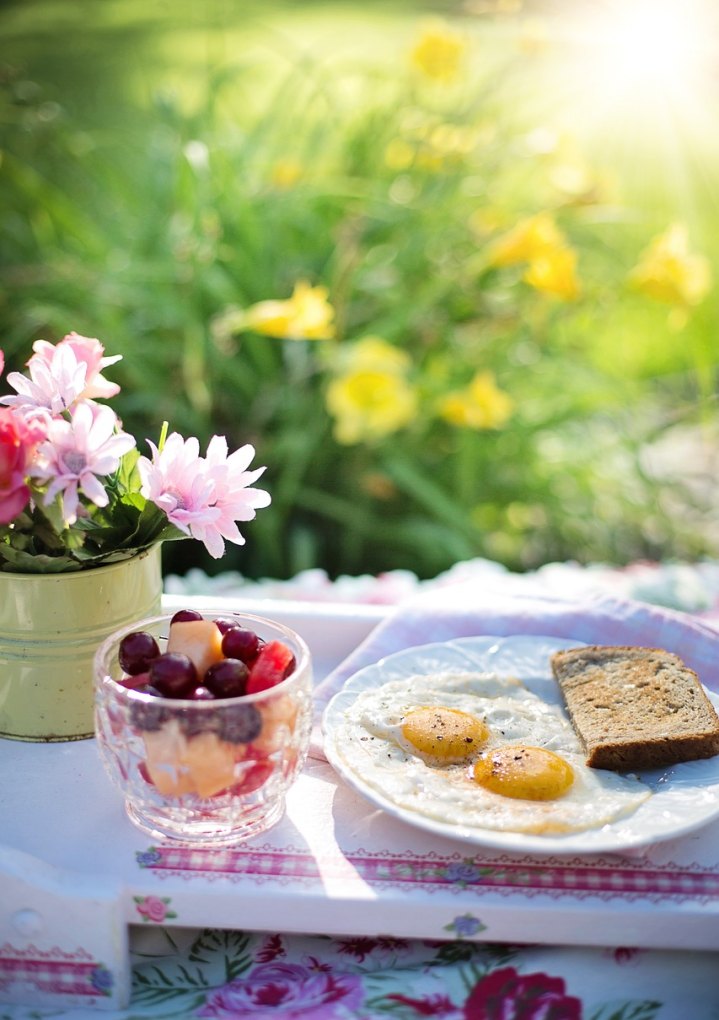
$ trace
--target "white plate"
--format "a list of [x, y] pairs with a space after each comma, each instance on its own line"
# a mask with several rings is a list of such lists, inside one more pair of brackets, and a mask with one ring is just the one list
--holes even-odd
[[[518, 852], [563, 854], [578, 853], [615, 852], [677, 837], [697, 829], [719, 816], [719, 756], [639, 773], [640, 777], [652, 790], [654, 795], [643, 803], [634, 814], [596, 829], [559, 836], [542, 836], [493, 830], [437, 821], [396, 805], [365, 783], [361, 776], [352, 771], [339, 755], [335, 740], [346, 710], [361, 692], [381, 686], [389, 681], [415, 675], [454, 670], [479, 672], [486, 671], [517, 677], [532, 691], [547, 702], [563, 706], [561, 693], [551, 674], [549, 657], [555, 650], [582, 645], [582, 641], [537, 636], [485, 637], [459, 639], [415, 647], [393, 654], [355, 673], [328, 704], [323, 716], [324, 747], [327, 758], [339, 774], [364, 797], [396, 818], [430, 832], [476, 845]], [[719, 696], [706, 691], [715, 706], [719, 708]]]

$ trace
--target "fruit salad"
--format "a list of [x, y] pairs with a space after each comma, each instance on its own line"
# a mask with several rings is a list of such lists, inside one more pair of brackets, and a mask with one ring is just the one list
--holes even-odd
[[[295, 655], [281, 640], [266, 641], [231, 618], [206, 619], [196, 610], [180, 610], [171, 617], [166, 648], [162, 653], [155, 637], [149, 631], [132, 631], [120, 641], [118, 659], [124, 674], [120, 682], [124, 687], [150, 695], [152, 700], [131, 703], [130, 721], [142, 735], [147, 753], [145, 765], [147, 778], [165, 797], [195, 793], [204, 799], [226, 791], [244, 793], [262, 784], [273, 771], [269, 757], [294, 730], [297, 709], [290, 695], [280, 695], [258, 706], [245, 696], [276, 688], [295, 668]], [[220, 708], [218, 712], [194, 711], [189, 707], [178, 717], [166, 702], [177, 699], [200, 703], [217, 702]], [[242, 761], [244, 767], [237, 771], [235, 766]]]
[[227, 807], [237, 812], [238, 804], [250, 802], [256, 816], [263, 802], [281, 797], [301, 766], [309, 743], [311, 679], [306, 646], [288, 630], [253, 617], [204, 613], [184, 608], [171, 616], [146, 622], [115, 637], [97, 689], [97, 730], [102, 754], [113, 777], [141, 802], [140, 815], [160, 806], [174, 812], [179, 824], [188, 814], [209, 819]]

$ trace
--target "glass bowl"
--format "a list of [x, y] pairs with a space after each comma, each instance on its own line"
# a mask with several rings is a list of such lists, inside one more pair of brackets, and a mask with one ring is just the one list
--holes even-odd
[[202, 611], [203, 620], [228, 620], [256, 633], [265, 643], [279, 641], [295, 656], [292, 672], [275, 686], [252, 694], [208, 700], [162, 697], [123, 685], [130, 682], [119, 663], [120, 642], [127, 634], [143, 630], [153, 635], [162, 653], [166, 650], [171, 614], [149, 618], [117, 631], [101, 644], [95, 655], [95, 728], [100, 755], [109, 776], [124, 796], [126, 812], [135, 824], [155, 839], [202, 845], [227, 845], [263, 832], [276, 823], [284, 813], [286, 793], [304, 764], [309, 746], [312, 720], [312, 662], [307, 644], [293, 630], [264, 618], [243, 613]]

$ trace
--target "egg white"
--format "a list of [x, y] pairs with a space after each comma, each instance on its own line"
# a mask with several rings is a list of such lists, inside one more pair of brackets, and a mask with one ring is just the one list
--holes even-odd
[[[487, 673], [445, 673], [399, 679], [360, 693], [348, 710], [335, 736], [336, 751], [350, 771], [394, 805], [432, 819], [458, 826], [549, 835], [576, 832], [598, 827], [632, 813], [652, 792], [636, 778], [587, 768], [579, 740], [561, 708], [541, 700], [516, 679]], [[429, 764], [401, 733], [402, 720], [412, 709], [426, 706], [444, 707], [464, 711], [482, 720], [489, 729], [489, 737], [478, 753], [513, 744], [546, 748], [564, 758], [574, 770], [574, 782], [567, 792], [553, 801], [534, 801], [511, 798], [485, 789], [471, 778], [471, 762], [449, 765]]]

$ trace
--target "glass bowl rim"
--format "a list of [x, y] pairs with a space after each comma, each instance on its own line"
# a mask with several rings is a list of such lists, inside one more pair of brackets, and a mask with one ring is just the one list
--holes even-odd
[[160, 701], [169, 708], [183, 708], [198, 712], [216, 711], [221, 707], [244, 703], [257, 703], [279, 695], [295, 681], [311, 664], [311, 653], [306, 641], [292, 628], [269, 617], [237, 610], [198, 610], [206, 620], [236, 615], [252, 623], [268, 624], [288, 636], [298, 647], [300, 655], [296, 657], [295, 669], [279, 683], [264, 690], [249, 694], [203, 701], [184, 698], [163, 698], [124, 686], [107, 673], [104, 663], [112, 645], [119, 642], [125, 635], [164, 622], [169, 623], [176, 612], [159, 614], [136, 621], [112, 632], [98, 647], [93, 657], [95, 687], [97, 691], [109, 686], [115, 695], [125, 698], [130, 702], [148, 703]]

